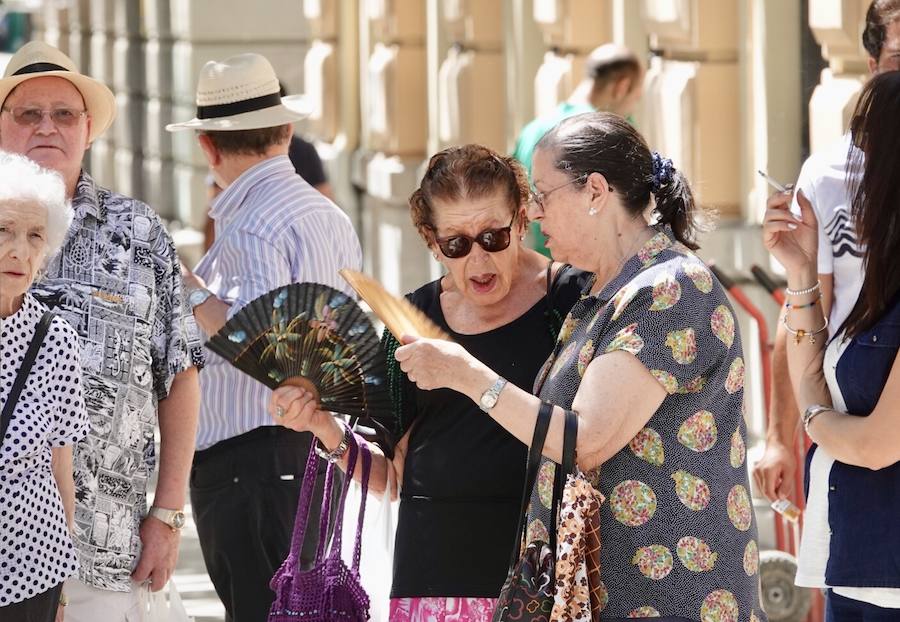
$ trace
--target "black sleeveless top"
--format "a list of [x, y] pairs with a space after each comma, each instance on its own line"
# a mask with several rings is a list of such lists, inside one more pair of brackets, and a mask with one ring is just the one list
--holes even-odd
[[[406, 454], [395, 547], [391, 597], [497, 597], [506, 577], [508, 561], [514, 542], [524, 478], [526, 447], [481, 410], [470, 398], [448, 389], [421, 391], [395, 366], [392, 386], [398, 417], [396, 438], [400, 438], [415, 422]], [[408, 298], [467, 351], [512, 383], [530, 392], [536, 375], [552, 349], [562, 319], [578, 299], [589, 275], [565, 265], [558, 273], [548, 295], [511, 323], [477, 335], [461, 335], [449, 329], [440, 306], [440, 280], [434, 281], [411, 293]], [[386, 331], [385, 342], [392, 362], [396, 343]]]

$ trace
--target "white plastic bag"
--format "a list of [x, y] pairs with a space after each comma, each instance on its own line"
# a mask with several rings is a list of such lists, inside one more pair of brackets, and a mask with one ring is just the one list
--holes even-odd
[[[390, 500], [390, 491], [393, 484], [393, 470], [388, 467], [389, 479], [387, 491], [380, 499], [371, 492], [368, 496], [362, 536], [360, 567], [361, 584], [370, 597], [370, 620], [374, 622], [387, 622], [389, 617], [389, 604], [392, 579], [394, 540], [399, 502]], [[343, 546], [342, 557], [348, 565], [351, 564], [357, 523], [356, 519], [361, 496], [361, 485], [357, 482], [353, 482], [349, 489], [345, 505], [345, 518], [342, 532]]]
[[188, 616], [174, 583], [171, 579], [164, 588], [157, 592], [153, 592], [149, 589], [149, 585], [142, 586], [140, 590], [140, 606], [144, 622], [194, 622], [194, 618]]

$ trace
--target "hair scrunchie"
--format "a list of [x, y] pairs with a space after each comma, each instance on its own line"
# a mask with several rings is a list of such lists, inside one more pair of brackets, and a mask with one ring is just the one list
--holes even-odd
[[675, 169], [671, 159], [664, 157], [654, 150], [651, 155], [652, 157], [652, 167], [651, 190], [654, 194], [658, 193], [661, 188], [673, 180]]

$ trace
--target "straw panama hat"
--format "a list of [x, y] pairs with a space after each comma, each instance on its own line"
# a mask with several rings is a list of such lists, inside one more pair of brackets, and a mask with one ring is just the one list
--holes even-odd
[[279, 93], [280, 88], [277, 76], [269, 61], [263, 56], [255, 53], [247, 53], [230, 57], [222, 61], [210, 61], [201, 69], [196, 93], [197, 117], [187, 122], [168, 124], [165, 129], [171, 132], [186, 130], [234, 131], [275, 127], [306, 118], [310, 112], [306, 99], [302, 96], [289, 96], [282, 98]]
[[59, 50], [41, 41], [33, 41], [24, 45], [12, 56], [0, 81], [0, 104], [4, 103], [12, 90], [21, 83], [33, 78], [46, 77], [59, 77], [70, 81], [80, 93], [92, 120], [91, 131], [88, 139], [92, 142], [110, 127], [116, 115], [116, 106], [115, 97], [108, 87], [101, 82], [81, 73], [71, 59]]

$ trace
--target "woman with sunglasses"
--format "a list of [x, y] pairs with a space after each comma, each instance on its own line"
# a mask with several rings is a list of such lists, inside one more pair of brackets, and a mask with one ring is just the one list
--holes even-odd
[[[390, 381], [399, 423], [393, 461], [376, 455], [369, 489], [383, 491], [396, 481], [401, 503], [396, 535], [390, 619], [394, 622], [453, 619], [462, 622], [490, 621], [495, 602], [506, 576], [509, 554], [514, 542], [524, 478], [526, 446], [481, 411], [478, 405], [457, 392], [420, 390], [400, 369], [393, 355], [399, 344], [386, 332], [385, 341], [394, 370]], [[520, 164], [479, 145], [449, 148], [433, 156], [420, 186], [409, 199], [412, 219], [422, 237], [447, 274], [410, 294], [407, 298], [483, 364], [499, 370], [508, 381], [527, 391], [551, 350], [562, 319], [579, 296], [587, 274], [551, 261], [523, 245], [529, 187]], [[283, 409], [283, 416], [274, 421], [297, 430], [311, 430], [328, 452], [340, 445], [343, 433], [331, 417], [315, 410], [308, 394], [287, 388], [276, 390], [271, 410]]]
[[[623, 119], [610, 113], [588, 113], [563, 120], [538, 143], [531, 170], [537, 191], [531, 209], [554, 256], [592, 273], [591, 281], [565, 321], [552, 354], [537, 380], [537, 395], [506, 384], [488, 415], [525, 444], [531, 440], [541, 401], [555, 405], [544, 449], [543, 477], [550, 482], [561, 455], [565, 412], [574, 411], [578, 418], [577, 466], [597, 478], [597, 487], [607, 500], [600, 509], [602, 585], [598, 585], [603, 620], [647, 619], [676, 621], [745, 622], [766, 620], [759, 603], [757, 533], [750, 500], [742, 410], [744, 364], [735, 319], [725, 291], [694, 252], [699, 215], [686, 179], [669, 161], [650, 151], [644, 139]], [[477, 404], [492, 387], [502, 386], [503, 372], [474, 358], [457, 344], [420, 338], [405, 345], [395, 352], [405, 372], [422, 389], [454, 388]], [[547, 541], [550, 530], [558, 529], [546, 495], [534, 494], [528, 519], [528, 539]], [[652, 208], [654, 226], [647, 221]]]

